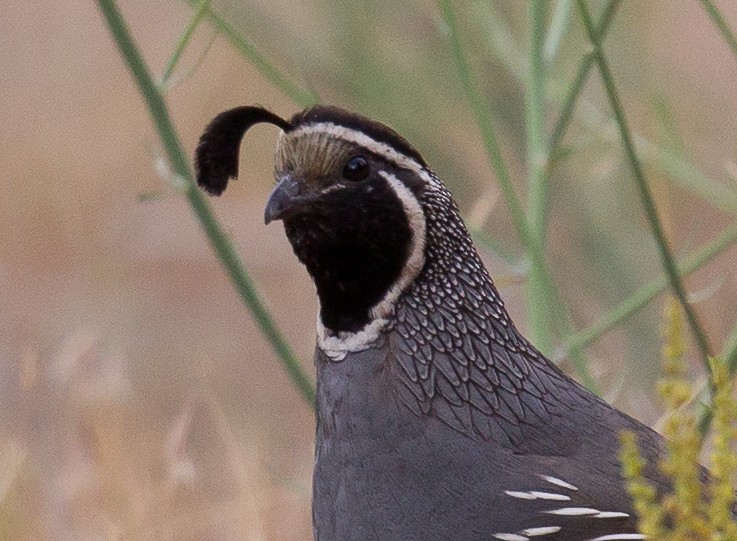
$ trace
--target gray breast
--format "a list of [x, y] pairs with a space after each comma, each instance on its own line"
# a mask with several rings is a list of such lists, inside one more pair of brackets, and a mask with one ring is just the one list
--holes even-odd
[[[317, 352], [318, 414], [313, 510], [316, 541], [383, 540], [509, 540], [578, 541], [635, 530], [618, 474], [614, 432], [557, 453], [525, 453], [478, 434], [458, 430], [431, 413], [415, 412], [402, 401], [402, 369], [390, 350], [391, 335], [384, 337], [374, 348], [349, 355], [341, 362], [332, 361]], [[595, 492], [587, 488], [592, 475], [599, 479]], [[592, 423], [605, 421], [594, 406], [587, 415], [599, 416]], [[549, 426], [551, 436], [557, 432], [556, 422]]]

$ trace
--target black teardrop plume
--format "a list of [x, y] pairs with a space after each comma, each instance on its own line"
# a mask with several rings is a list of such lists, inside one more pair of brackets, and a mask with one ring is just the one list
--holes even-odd
[[198, 185], [212, 195], [219, 195], [226, 189], [229, 179], [238, 177], [238, 164], [240, 143], [246, 131], [257, 123], [271, 123], [286, 131], [291, 128], [291, 124], [275, 114], [261, 107], [251, 106], [242, 106], [220, 113], [208, 124], [200, 138], [195, 154], [196, 177]]

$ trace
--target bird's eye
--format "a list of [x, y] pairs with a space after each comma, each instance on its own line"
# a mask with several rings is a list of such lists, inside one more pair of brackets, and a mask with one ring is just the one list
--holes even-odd
[[347, 161], [343, 171], [343, 177], [348, 180], [353, 181], [361, 181], [367, 178], [370, 172], [370, 166], [368, 160], [363, 156], [359, 155], [351, 158]]

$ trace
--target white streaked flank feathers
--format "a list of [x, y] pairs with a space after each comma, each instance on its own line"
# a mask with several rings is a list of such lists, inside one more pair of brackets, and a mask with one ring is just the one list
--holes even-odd
[[[591, 507], [573, 506], [568, 506], [546, 510], [541, 513], [563, 517], [574, 517], [583, 521], [601, 519], [629, 518], [629, 513], [617, 511], [603, 511]], [[544, 526], [524, 529], [515, 533], [497, 533], [492, 536], [501, 541], [531, 541], [530, 538], [544, 536], [560, 532], [564, 529], [560, 526]], [[572, 501], [572, 496], [540, 490], [507, 490], [503, 494], [519, 500]], [[631, 541], [647, 539], [644, 535], [637, 533], [617, 533], [600, 536], [586, 541]], [[573, 492], [579, 491], [577, 487], [559, 478], [547, 475], [538, 475], [539, 478], [559, 488]]]
[[541, 475], [540, 477], [544, 480], [554, 485], [571, 490], [576, 491], [579, 489], [577, 487], [567, 482], [553, 476]]
[[565, 495], [540, 491], [530, 491], [530, 494], [534, 496], [539, 499], [549, 500], [566, 501], [570, 501], [571, 497]]
[[628, 518], [630, 515], [624, 512], [610, 511], [602, 511], [593, 517], [596, 518]]
[[538, 491], [505, 491], [506, 494], [512, 497], [521, 499], [532, 500], [539, 499], [561, 501], [570, 501], [571, 499], [569, 496], [561, 494]]
[[558, 526], [547, 526], [545, 527], [539, 527], [526, 529], [522, 531], [523, 535], [531, 537], [546, 535], [559, 532], [562, 528]]
[[526, 536], [518, 534], [504, 533], [494, 534], [493, 537], [501, 541], [527, 541], [530, 539]]
[[535, 496], [528, 492], [520, 491], [508, 491], [505, 491], [505, 494], [514, 498], [529, 500], [533, 500], [537, 499], [536, 496]]
[[570, 516], [596, 515], [601, 512], [597, 509], [586, 507], [565, 507], [546, 511], [544, 512], [553, 515]]

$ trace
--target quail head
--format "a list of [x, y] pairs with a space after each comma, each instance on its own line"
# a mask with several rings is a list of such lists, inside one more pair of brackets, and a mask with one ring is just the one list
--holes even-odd
[[[334, 107], [314, 106], [285, 120], [259, 107], [241, 107], [220, 114], [206, 128], [196, 152], [199, 185], [217, 195], [237, 173], [239, 145], [244, 132], [255, 123], [268, 122], [281, 128], [275, 155], [276, 186], [266, 205], [265, 222], [281, 220], [294, 251], [314, 281], [320, 305], [315, 360], [317, 376], [317, 420], [313, 498], [314, 535], [317, 541], [492, 541], [609, 541], [642, 539], [620, 472], [618, 460], [619, 432], [633, 430], [647, 459], [652, 462], [663, 448], [660, 436], [582, 388], [537, 351], [517, 330], [476, 250], [449, 191], [410, 144], [393, 130], [375, 121]], [[662, 489], [664, 481], [651, 470], [652, 481]]]

